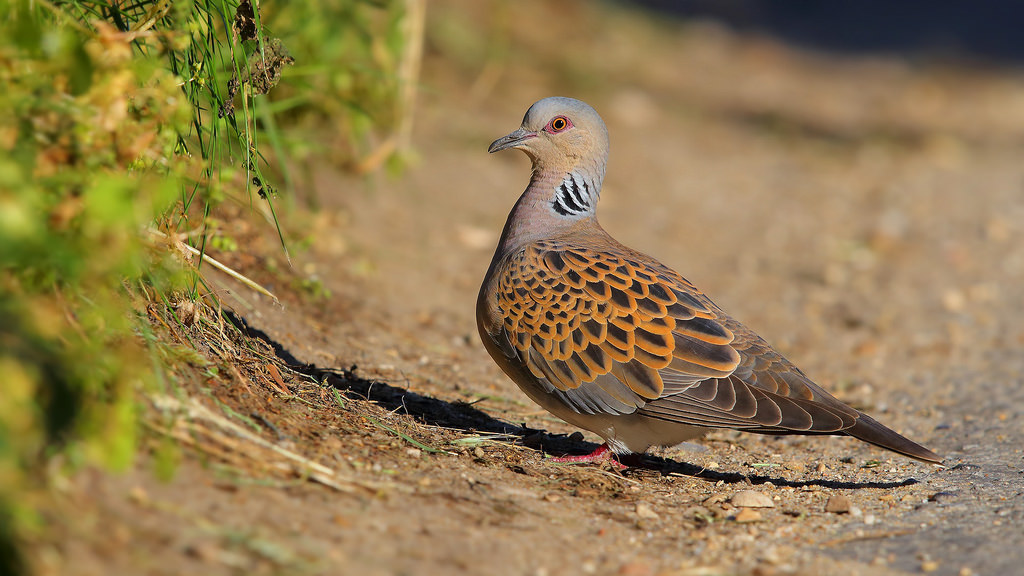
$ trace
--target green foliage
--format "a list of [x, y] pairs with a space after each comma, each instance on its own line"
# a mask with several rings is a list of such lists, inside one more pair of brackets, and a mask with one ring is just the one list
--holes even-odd
[[[173, 205], [178, 195], [177, 171], [185, 168], [172, 154], [188, 118], [188, 108], [173, 74], [147, 59], [136, 58], [128, 41], [108, 29], [89, 33], [80, 28], [53, 25], [52, 15], [18, 2], [0, 13], [0, 107], [10, 112], [0, 116], [0, 286], [0, 370], [4, 377], [4, 398], [0, 410], [0, 538], [31, 525], [32, 490], [41, 485], [45, 460], [60, 450], [72, 460], [97, 462], [116, 469], [127, 466], [136, 448], [136, 388], [152, 375], [133, 330], [138, 318], [125, 289], [141, 281], [168, 289], [180, 283], [180, 274], [158, 248], [143, 240], [146, 228]], [[0, 548], [15, 549], [0, 541]]]
[[[353, 164], [375, 152], [381, 141], [397, 130], [402, 121], [401, 92], [405, 84], [416, 82], [403, 70], [409, 42], [406, 2], [379, 0], [307, 0], [299, 2], [266, 4], [264, 19], [276, 33], [287, 39], [291, 53], [297, 55], [294, 68], [289, 71], [289, 82], [274, 93], [267, 108], [292, 122], [304, 124], [310, 129], [327, 124], [335, 134], [342, 137], [340, 160]], [[297, 131], [288, 141], [289, 149], [301, 157], [323, 152], [311, 147], [314, 143]]]
[[[197, 352], [160, 342], [148, 323], [147, 305], [203, 297], [203, 281], [181, 259], [178, 241], [228, 252], [239, 247], [211, 216], [221, 201], [234, 196], [265, 212], [277, 223], [276, 196], [261, 143], [267, 143], [280, 161], [289, 153], [314, 154], [308, 135], [280, 129], [275, 114], [292, 123], [307, 118], [318, 125], [330, 118], [351, 145], [341, 161], [353, 160], [373, 148], [373, 130], [393, 131], [402, 110], [398, 102], [402, 81], [402, 2], [300, 0], [275, 6], [276, 13], [262, 15], [248, 2], [143, 0], [133, 3], [15, 0], [0, 5], [0, 167], [0, 372], [4, 379], [0, 416], [0, 573], [19, 573], [23, 567], [14, 541], [33, 525], [33, 508], [55, 455], [70, 463], [96, 463], [117, 469], [129, 465], [138, 443], [139, 392], [170, 377], [161, 367], [186, 364], [208, 371]], [[181, 455], [164, 439], [154, 452], [157, 474], [167, 477]], [[303, 287], [317, 295], [327, 290], [315, 283]], [[267, 35], [274, 26], [288, 41]]]
[[[0, 37], [7, 39], [0, 48], [0, 80], [8, 88], [0, 94], [0, 106], [15, 113], [0, 116], [0, 246], [0, 281], [2, 338], [0, 361], [18, 365], [14, 398], [41, 400], [36, 409], [13, 410], [6, 401], [0, 409], [0, 425], [9, 435], [14, 411], [24, 431], [31, 430], [33, 419], [47, 419], [46, 435], [20, 440], [20, 455], [6, 450], [0, 459], [26, 461], [39, 455], [44, 446], [60, 441], [73, 426], [115, 426], [124, 409], [107, 410], [126, 394], [135, 375], [124, 351], [137, 346], [132, 337], [132, 316], [124, 305], [124, 285], [143, 278], [166, 285], [175, 275], [139, 236], [154, 219], [168, 210], [178, 194], [175, 180], [166, 169], [179, 129], [187, 119], [187, 110], [173, 75], [147, 61], [133, 58], [129, 44], [115, 37], [86, 35], [72, 28], [54, 27], [48, 19], [22, 5], [20, 14], [4, 16]], [[102, 400], [98, 414], [76, 420], [86, 397]], [[126, 461], [124, 450], [99, 450], [116, 463]], [[105, 437], [110, 449], [123, 445], [122, 438]]]

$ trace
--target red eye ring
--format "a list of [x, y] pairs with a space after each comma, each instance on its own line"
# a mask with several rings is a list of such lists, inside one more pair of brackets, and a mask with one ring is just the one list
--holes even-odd
[[553, 134], [561, 132], [573, 127], [573, 125], [570, 119], [564, 116], [555, 116], [544, 128], [545, 131]]

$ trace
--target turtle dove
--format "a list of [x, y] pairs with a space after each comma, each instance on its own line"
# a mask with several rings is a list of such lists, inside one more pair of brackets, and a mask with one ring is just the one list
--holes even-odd
[[533, 165], [531, 181], [510, 213], [480, 291], [476, 310], [480, 335], [489, 354], [527, 396], [560, 419], [601, 436], [606, 443], [588, 456], [563, 457], [562, 461], [591, 461], [675, 444], [700, 436], [709, 429], [726, 428], [765, 434], [848, 435], [917, 460], [939, 464], [941, 457], [831, 396], [750, 329], [730, 317], [685, 278], [653, 258], [616, 242], [598, 223], [596, 211], [610, 145], [606, 126], [594, 108], [579, 100], [552, 96], [532, 104], [519, 128], [489, 145], [489, 153], [518, 148], [529, 156]]

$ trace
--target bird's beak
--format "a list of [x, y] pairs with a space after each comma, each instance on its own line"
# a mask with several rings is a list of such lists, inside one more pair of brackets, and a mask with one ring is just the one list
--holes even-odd
[[519, 147], [523, 142], [529, 139], [537, 137], [537, 133], [529, 131], [521, 127], [511, 133], [492, 142], [488, 148], [488, 152], [492, 153], [511, 148]]

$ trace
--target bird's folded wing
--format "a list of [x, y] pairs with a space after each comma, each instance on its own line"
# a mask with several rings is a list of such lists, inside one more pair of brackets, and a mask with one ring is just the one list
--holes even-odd
[[765, 431], [833, 432], [853, 426], [858, 412], [835, 400], [749, 330], [723, 313], [689, 282], [662, 265], [636, 253], [582, 248], [564, 249], [543, 242], [529, 246], [505, 261], [497, 288], [497, 306], [503, 319], [498, 333], [493, 335], [507, 356], [528, 368], [544, 391], [557, 397], [576, 412], [592, 414], [624, 414], [634, 412], [687, 424]]
[[791, 397], [769, 392], [741, 380], [734, 374], [726, 378], [705, 380], [681, 393], [660, 398], [645, 405], [639, 412], [649, 417], [689, 424], [740, 429], [755, 432], [784, 434], [791, 433], [832, 434], [852, 427], [860, 415], [853, 409], [837, 402], [824, 402], [797, 397]]
[[798, 369], [753, 332], [729, 317], [723, 317], [722, 321], [735, 335], [732, 345], [740, 355], [741, 362], [729, 377], [705, 380], [677, 395], [666, 396], [644, 406], [644, 413], [650, 416], [672, 420], [685, 418], [695, 405], [705, 410], [713, 409], [745, 421], [740, 424], [731, 423], [724, 426], [758, 432], [784, 433], [789, 432], [818, 433], [833, 433], [853, 427], [860, 413], [836, 399], [809, 379]]
[[730, 344], [735, 336], [717, 318], [719, 312], [709, 300], [678, 275], [669, 276], [634, 257], [595, 250], [554, 248], [541, 242], [530, 246], [506, 260], [499, 276], [496, 298], [503, 324], [495, 338], [508, 356], [526, 366], [546, 391], [562, 399], [568, 406], [582, 413], [630, 413], [656, 399], [680, 392], [706, 378], [726, 377], [740, 365], [741, 357]]

